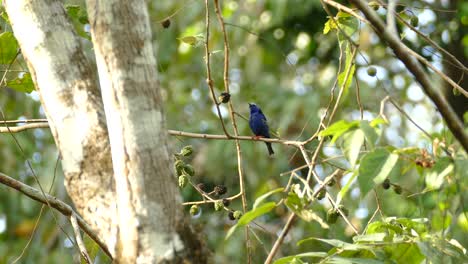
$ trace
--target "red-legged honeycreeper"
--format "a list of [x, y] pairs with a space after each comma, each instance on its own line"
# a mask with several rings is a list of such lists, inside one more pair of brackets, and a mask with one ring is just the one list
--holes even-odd
[[[267, 122], [266, 118], [262, 111], [261, 110], [257, 105], [253, 103], [249, 103], [250, 111], [249, 125], [252, 131], [255, 135], [257, 137], [261, 137], [270, 138], [269, 128]], [[269, 154], [270, 155], [274, 154], [273, 147], [272, 149], [271, 143], [267, 142], [266, 143]]]

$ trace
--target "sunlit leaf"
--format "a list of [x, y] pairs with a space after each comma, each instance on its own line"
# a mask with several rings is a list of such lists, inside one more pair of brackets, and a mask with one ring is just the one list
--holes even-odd
[[375, 233], [371, 234], [359, 235], [353, 237], [353, 241], [356, 242], [380, 242], [384, 241], [384, 240], [387, 235], [386, 233]]
[[454, 167], [453, 163], [449, 157], [443, 157], [436, 161], [435, 165], [429, 170], [425, 177], [426, 185], [428, 190], [437, 189], [441, 187], [444, 182], [446, 177], [454, 171]]
[[[353, 35], [357, 30], [358, 28], [358, 24], [357, 19], [350, 15], [344, 12], [339, 11], [335, 17], [333, 18], [329, 18], [327, 22], [325, 23], [323, 33], [326, 34], [333, 30], [338, 30], [338, 27], [342, 31], [349, 36]], [[339, 34], [343, 34], [339, 31], [338, 32]]]
[[358, 174], [357, 171], [354, 171], [352, 175], [345, 185], [343, 186], [337, 196], [337, 200], [336, 203], [339, 204], [341, 203], [341, 201], [346, 195], [354, 181]]
[[343, 137], [343, 151], [345, 156], [349, 162], [352, 168], [354, 167], [359, 156], [360, 151], [362, 146], [364, 143], [364, 134], [362, 130], [360, 129], [355, 129], [344, 134]]
[[246, 225], [256, 218], [269, 212], [274, 208], [276, 207], [276, 203], [274, 202], [270, 202], [262, 205], [245, 213], [239, 220], [237, 224], [237, 225], [242, 226]]
[[364, 196], [373, 188], [374, 184], [379, 184], [383, 182], [390, 174], [394, 168], [398, 161], [398, 155], [391, 153], [385, 149], [379, 148], [363, 156], [360, 164], [359, 171], [358, 181], [361, 191], [361, 195]]
[[259, 204], [265, 200], [267, 198], [272, 195], [276, 193], [281, 192], [285, 189], [281, 187], [270, 191], [262, 195], [256, 199], [253, 205], [253, 209], [257, 208]]
[[178, 39], [184, 43], [191, 45], [195, 45], [197, 41], [197, 38], [194, 36], [184, 36], [186, 37], [182, 37]]
[[31, 93], [34, 89], [34, 85], [30, 74], [29, 73], [25, 73], [22, 77], [19, 77], [15, 79], [7, 81], [7, 86], [19, 92]]
[[326, 239], [311, 237], [309, 238], [303, 239], [297, 242], [298, 247], [299, 246], [303, 244], [314, 240], [323, 242], [340, 249], [345, 250], [356, 250], [369, 249], [372, 247], [365, 245], [357, 244], [353, 244], [336, 239]]
[[226, 240], [230, 238], [235, 231], [236, 231], [238, 227], [241, 227], [246, 225], [256, 218], [269, 212], [274, 208], [276, 207], [276, 206], [275, 202], [271, 202], [262, 205], [258, 207], [257, 208], [247, 212], [241, 217], [235, 225], [230, 228], [226, 235]]
[[372, 149], [374, 148], [376, 141], [377, 143], [378, 135], [376, 131], [376, 128], [371, 126], [368, 121], [361, 121], [360, 124], [360, 128], [364, 133], [366, 139]]
[[328, 256], [328, 254], [324, 252], [306, 252], [308, 253], [303, 253], [292, 256], [289, 256], [278, 259], [273, 263], [275, 264], [288, 264], [295, 259], [306, 258], [323, 258]]
[[334, 123], [318, 134], [322, 137], [327, 136], [333, 136], [331, 143], [333, 143], [342, 135], [349, 130], [358, 126], [359, 125], [359, 121], [348, 122], [344, 120], [337, 121], [339, 122]]
[[0, 33], [0, 64], [11, 64], [17, 55], [19, 47], [17, 41], [12, 32], [7, 32]]
[[[343, 70], [338, 76], [338, 84], [341, 86], [345, 85], [344, 86], [344, 90], [346, 94], [348, 91], [348, 89], [352, 82], [355, 70], [355, 66], [352, 55], [350, 46], [347, 42], [346, 46], [346, 50], [345, 55], [346, 59], [345, 62], [345, 66]], [[346, 84], [345, 82], [346, 79]]]

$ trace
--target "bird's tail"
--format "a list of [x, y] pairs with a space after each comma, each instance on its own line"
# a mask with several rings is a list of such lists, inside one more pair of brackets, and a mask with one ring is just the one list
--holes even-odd
[[267, 142], [266, 143], [268, 149], [269, 155], [273, 155], [274, 153], [271, 143]]

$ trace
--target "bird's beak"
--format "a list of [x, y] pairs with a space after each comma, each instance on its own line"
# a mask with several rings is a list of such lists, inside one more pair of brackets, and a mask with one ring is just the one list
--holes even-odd
[[252, 107], [252, 104], [250, 103], [248, 103], [250, 108], [251, 105]]

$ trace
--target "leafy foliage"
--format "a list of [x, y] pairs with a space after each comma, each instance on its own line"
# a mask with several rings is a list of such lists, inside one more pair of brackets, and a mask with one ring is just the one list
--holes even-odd
[[[363, 232], [356, 236], [340, 216], [333, 225], [324, 221], [328, 212], [336, 210], [327, 199], [317, 200], [309, 195], [317, 187], [314, 180], [310, 182], [310, 191], [303, 193], [291, 186], [303, 186], [309, 169], [296, 169], [306, 164], [295, 149], [279, 145], [274, 160], [264, 156], [264, 145], [246, 141], [241, 143], [248, 209], [239, 219], [228, 222], [224, 208], [233, 214], [242, 210], [242, 202], [219, 197], [217, 203], [193, 207], [193, 224], [203, 224], [208, 244], [215, 254], [215, 261], [221, 263], [245, 263], [245, 241], [242, 232], [235, 231], [240, 227], [249, 226], [252, 233], [253, 263], [262, 263], [276, 238], [290, 212], [299, 216], [281, 249], [284, 257], [276, 259], [275, 263], [419, 263], [466, 263], [468, 222], [466, 204], [468, 156], [455, 141], [431, 103], [404, 68], [377, 38], [370, 28], [345, 12], [333, 11], [332, 17], [323, 10], [318, 1], [271, 1], [221, 1], [230, 48], [230, 100], [239, 115], [248, 115], [248, 102], [257, 102], [269, 118], [269, 124], [281, 139], [304, 140], [313, 135], [318, 127], [325, 126], [318, 136], [326, 142], [319, 154], [315, 172], [322, 180], [338, 168], [343, 172], [334, 177], [337, 184], [324, 187], [337, 204], [350, 211], [349, 220]], [[205, 40], [204, 8], [201, 3], [182, 1], [162, 1], [150, 7], [155, 41], [159, 49], [157, 53], [159, 77], [164, 96], [168, 128], [210, 134], [223, 134], [207, 88], [203, 44]], [[203, 184], [203, 189], [214, 190], [213, 186], [223, 183], [229, 190], [225, 197], [239, 193], [237, 162], [234, 143], [230, 141], [209, 141], [176, 137], [171, 142], [175, 149], [190, 144], [197, 150], [178, 153], [181, 164], [174, 164], [185, 201], [200, 200], [200, 193], [189, 185]], [[5, 71], [6, 89], [2, 89], [1, 105], [8, 118], [44, 118], [31, 79], [10, 28], [6, 14], [2, 13], [3, 32], [0, 36], [0, 64]], [[6, 230], [0, 230], [0, 263], [9, 261], [21, 252], [32, 231], [40, 207], [20, 195], [2, 190], [0, 194], [0, 222], [6, 223]], [[437, 42], [448, 46], [458, 33], [453, 29], [462, 26], [462, 18], [466, 18], [466, 2], [453, 19], [421, 1], [421, 9], [411, 8], [411, 4], [401, 13], [410, 17], [411, 22]], [[28, 263], [48, 255], [46, 263], [69, 263], [76, 250], [68, 248], [67, 240], [48, 214], [40, 223], [37, 236], [23, 260]], [[42, 182], [51, 183], [50, 176], [54, 170], [55, 150], [50, 133], [38, 130], [24, 133], [20, 138], [26, 157], [33, 157], [34, 167]], [[210, 44], [212, 73], [217, 97], [223, 90], [223, 37], [212, 13]], [[26, 182], [34, 184], [17, 146], [6, 140], [0, 142], [3, 153], [0, 171], [14, 171]], [[89, 54], [93, 53], [87, 26], [87, 16], [84, 5], [67, 5], [66, 12]], [[400, 24], [399, 28], [411, 46], [433, 63], [443, 64], [442, 56]], [[321, 124], [320, 119], [331, 97], [336, 98], [342, 86], [344, 90], [334, 118], [329, 125]], [[250, 135], [247, 122], [238, 117], [239, 134]], [[390, 94], [404, 112], [387, 102], [381, 111], [382, 100]], [[313, 151], [319, 146], [318, 139], [307, 144], [307, 151]], [[96, 246], [87, 241], [87, 249], [96, 257]], [[350, 40], [358, 42], [359, 48], [355, 58]], [[65, 196], [63, 184], [56, 184], [56, 193]], [[408, 120], [407, 115], [428, 133], [423, 133]], [[468, 41], [460, 47], [468, 55]], [[228, 105], [220, 105], [222, 112], [227, 114]], [[383, 7], [376, 6], [382, 15], [386, 12]], [[169, 26], [161, 26], [161, 21], [170, 21]], [[386, 180], [390, 188], [382, 188]], [[438, 36], [449, 36], [446, 41]]]

